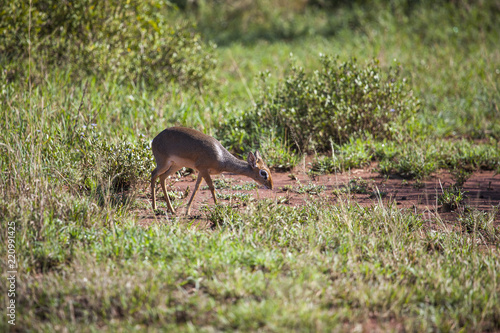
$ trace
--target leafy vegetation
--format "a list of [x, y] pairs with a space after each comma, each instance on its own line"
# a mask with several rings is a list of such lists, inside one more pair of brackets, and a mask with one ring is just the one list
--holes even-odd
[[[486, 212], [464, 206], [465, 186], [472, 173], [485, 170], [500, 172], [499, 53], [499, 1], [306, 1], [302, 0], [220, 1], [28, 1], [0, 2], [0, 222], [0, 241], [7, 243], [8, 223], [14, 222], [18, 283], [16, 287], [16, 327], [28, 331], [166, 331], [346, 331], [379, 329], [383, 331], [496, 331], [500, 330], [498, 207]], [[256, 185], [236, 184], [221, 178], [215, 186], [242, 192], [235, 194], [219, 193], [221, 205], [210, 205], [194, 220], [151, 211], [146, 191], [153, 163], [148, 143], [160, 131], [175, 124], [192, 127], [215, 136], [237, 155], [258, 148], [271, 168], [288, 171], [305, 162], [304, 153], [312, 153], [312, 173], [336, 173], [373, 165], [382, 175], [415, 179], [414, 187], [438, 169], [448, 169], [455, 183], [440, 192], [439, 204], [455, 211], [458, 220], [450, 223], [433, 214], [403, 209], [386, 198], [364, 208], [352, 200], [351, 193], [374, 194], [376, 189], [361, 179], [354, 179], [330, 201], [324, 200], [328, 188], [315, 184], [287, 186], [285, 197], [263, 200], [255, 197]], [[2, 272], [8, 272], [7, 247], [0, 247]], [[307, 199], [299, 205], [289, 205], [291, 196], [307, 192]], [[0, 284], [3, 304], [7, 304], [7, 284]], [[186, 198], [187, 192], [171, 192], [177, 198]], [[2, 319], [0, 331], [11, 329]]]
[[349, 194], [353, 193], [356, 194], [368, 194], [376, 192], [376, 191], [373, 187], [368, 181], [361, 178], [354, 178], [349, 180], [348, 184], [344, 187], [339, 189], [340, 190], [336, 190], [336, 193]]
[[443, 190], [443, 194], [439, 195], [437, 201], [439, 205], [441, 205], [444, 211], [450, 211], [455, 210], [463, 204], [466, 197], [466, 193], [460, 188], [456, 186], [451, 186], [448, 188]]
[[[97, 179], [109, 179], [113, 188], [120, 190], [127, 189], [138, 183], [144, 183], [147, 179], [150, 172], [151, 166], [154, 162], [149, 142], [143, 138], [137, 145], [125, 141], [114, 144], [110, 144], [103, 139], [100, 133], [96, 132], [92, 129], [85, 128], [79, 133], [73, 144], [78, 147], [71, 158], [71, 163], [79, 163], [78, 167], [82, 172], [83, 184], [89, 189], [93, 188]], [[49, 155], [52, 150], [46, 146]], [[51, 159], [52, 155], [47, 158]]]
[[[31, 66], [30, 75], [39, 80], [43, 80], [43, 71], [45, 66], [70, 68], [71, 74], [80, 80], [89, 74], [98, 78], [105, 78], [109, 80], [144, 82], [151, 84], [174, 81], [186, 86], [200, 87], [210, 81], [211, 73], [215, 66], [213, 51], [214, 45], [202, 41], [199, 33], [188, 24], [172, 23], [169, 18], [175, 15], [168, 2], [151, 0], [145, 1], [109, 1], [81, 0], [62, 3], [50, 0], [34, 1], [29, 5], [25, 2], [10, 0], [1, 3], [0, 11], [6, 19], [2, 19], [0, 27], [1, 37], [0, 52], [4, 54], [3, 60], [21, 58]], [[26, 77], [28, 73], [14, 66], [7, 65], [9, 76], [17, 76]]]
[[[249, 126], [242, 126], [240, 131], [254, 134], [251, 139], [262, 132], [277, 128], [280, 136], [289, 138], [287, 144], [292, 144], [300, 151], [306, 152], [316, 149], [322, 151], [330, 149], [332, 143], [341, 144], [353, 138], [363, 138], [369, 135], [378, 139], [391, 138], [401, 133], [403, 123], [409, 121], [418, 110], [418, 102], [409, 88], [405, 79], [400, 77], [399, 69], [391, 68], [386, 72], [382, 71], [377, 61], [373, 60], [366, 65], [359, 65], [355, 59], [343, 62], [328, 56], [320, 56], [321, 69], [308, 75], [302, 67], [292, 66], [283, 82], [276, 87], [268, 86], [266, 75], [262, 75], [265, 88], [261, 100], [257, 102], [255, 111], [246, 115], [250, 119], [241, 121]], [[264, 122], [259, 131], [253, 130], [252, 125], [258, 120]]]
[[497, 242], [500, 238], [500, 234], [499, 229], [494, 226], [495, 215], [498, 214], [498, 211], [487, 212], [483, 212], [478, 210], [473, 209], [462, 214], [459, 218], [459, 222], [462, 228], [462, 231], [470, 234], [474, 234], [478, 239], [479, 242], [486, 244], [492, 243], [493, 244]]
[[321, 56], [322, 67], [311, 75], [307, 75], [303, 68], [292, 67], [282, 86], [277, 87], [275, 93], [267, 94], [257, 106], [262, 112], [264, 121], [290, 132], [299, 149], [306, 151], [313, 149], [327, 150], [332, 142], [343, 143], [352, 138], [364, 137], [368, 133], [377, 138], [390, 138], [398, 131], [397, 127], [410, 119], [418, 109], [418, 103], [408, 88], [405, 80], [399, 77], [398, 69], [390, 68], [387, 73], [382, 72], [377, 61], [373, 61], [364, 66], [357, 64], [355, 59], [343, 63], [328, 56]]
[[350, 139], [349, 143], [344, 145], [332, 144], [332, 151], [331, 156], [325, 156], [318, 159], [313, 163], [311, 170], [314, 173], [330, 173], [343, 172], [350, 169], [367, 167], [373, 158], [373, 153], [371, 147], [366, 141], [358, 139]]

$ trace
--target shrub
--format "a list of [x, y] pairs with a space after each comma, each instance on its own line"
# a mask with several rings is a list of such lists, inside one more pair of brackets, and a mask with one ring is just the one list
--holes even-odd
[[42, 155], [47, 165], [51, 165], [60, 170], [67, 184], [73, 185], [80, 190], [95, 190], [99, 187], [108, 186], [114, 191], [126, 190], [136, 184], [148, 181], [154, 162], [150, 147], [150, 142], [144, 138], [135, 143], [125, 141], [111, 142], [102, 136], [100, 132], [96, 131], [95, 126], [91, 126], [85, 126], [75, 131], [75, 135], [71, 135], [67, 137], [52, 138], [44, 143], [42, 150]]
[[[214, 45], [205, 45], [192, 25], [184, 23], [171, 23], [173, 7], [167, 2], [152, 0], [112, 1], [80, 0], [68, 2], [62, 2], [51, 0], [33, 1], [31, 9], [25, 2], [9, 0], [0, 4], [0, 10], [7, 19], [0, 20], [0, 53], [4, 59], [28, 58], [28, 47], [29, 15], [31, 10], [31, 56], [36, 56], [35, 64], [39, 63], [57, 66], [66, 65], [71, 67], [75, 75], [79, 75], [91, 73], [98, 76], [109, 75], [120, 81], [144, 81], [151, 84], [162, 82], [176, 81], [186, 86], [200, 87], [211, 81], [210, 72], [216, 66], [212, 53]], [[20, 71], [17, 67], [11, 71]]]
[[219, 125], [216, 129], [215, 137], [229, 150], [234, 152], [243, 153], [249, 151], [254, 151], [256, 147], [265, 136], [266, 132], [265, 128], [270, 126], [261, 122], [262, 116], [258, 110], [252, 110], [254, 111], [242, 114], [235, 112], [227, 117], [225, 121]]
[[419, 107], [419, 102], [414, 96], [405, 79], [401, 77], [399, 66], [383, 70], [376, 59], [364, 66], [360, 66], [355, 59], [341, 63], [337, 57], [321, 56], [322, 68], [311, 74], [299, 67], [293, 65], [286, 79], [274, 89], [266, 87], [255, 111], [262, 124], [274, 125], [282, 133], [289, 132], [296, 147], [302, 150], [329, 150], [331, 142], [339, 144], [347, 142], [351, 137], [362, 138], [369, 134], [377, 139], [390, 138], [402, 130], [401, 124], [410, 119]]
[[289, 145], [286, 144], [286, 138], [281, 139], [277, 138], [271, 131], [270, 135], [265, 137], [261, 142], [261, 149], [266, 161], [267, 166], [272, 169], [278, 171], [289, 171], [298, 165], [300, 160], [300, 156], [292, 151]]
[[154, 164], [149, 142], [143, 138], [138, 144], [124, 141], [115, 144], [107, 142], [100, 134], [92, 130], [83, 130], [79, 138], [80, 144], [76, 152], [75, 160], [81, 163], [84, 187], [91, 188], [100, 180], [110, 180], [112, 188], [116, 190], [127, 189], [137, 183], [149, 179], [150, 173]]

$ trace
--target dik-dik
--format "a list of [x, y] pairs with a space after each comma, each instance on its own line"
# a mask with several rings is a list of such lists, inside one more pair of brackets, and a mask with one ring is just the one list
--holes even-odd
[[152, 171], [151, 178], [152, 206], [156, 209], [155, 181], [160, 176], [160, 182], [169, 210], [175, 213], [166, 190], [166, 178], [184, 167], [198, 170], [198, 176], [194, 190], [187, 206], [187, 215], [189, 215], [192, 202], [199, 188], [202, 178], [205, 180], [212, 194], [215, 203], [217, 204], [215, 189], [210, 175], [228, 172], [247, 176], [270, 189], [274, 188], [270, 170], [265, 164], [258, 151], [254, 153], [249, 152], [246, 162], [235, 157], [225, 149], [219, 141], [212, 137], [193, 129], [181, 127], [172, 127], [164, 130], [155, 137], [152, 142], [152, 150], [156, 163], [156, 168]]

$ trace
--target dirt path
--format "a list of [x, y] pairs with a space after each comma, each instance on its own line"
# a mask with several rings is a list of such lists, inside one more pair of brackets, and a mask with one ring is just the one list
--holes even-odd
[[[457, 209], [451, 210], [438, 204], [437, 196], [455, 182], [447, 171], [440, 171], [419, 184], [415, 181], [409, 181], [396, 177], [384, 177], [373, 171], [374, 164], [371, 168], [353, 170], [344, 173], [312, 176], [297, 168], [291, 172], [273, 172], [274, 190], [269, 190], [259, 185], [257, 189], [246, 189], [254, 183], [251, 179], [238, 175], [226, 174], [215, 176], [214, 179], [220, 179], [225, 186], [216, 191], [224, 197], [219, 199], [221, 204], [242, 207], [244, 200], [250, 196], [255, 200], [267, 198], [279, 201], [283, 204], [296, 206], [301, 205], [313, 198], [322, 198], [333, 203], [337, 200], [339, 193], [346, 193], [352, 201], [364, 206], [375, 205], [380, 199], [386, 204], [390, 202], [396, 203], [398, 207], [414, 209], [418, 213], [423, 214], [425, 219], [434, 220], [438, 218], [453, 224], [466, 207], [474, 208], [483, 211], [491, 211], [500, 205], [500, 176], [491, 171], [475, 172], [463, 186], [466, 196], [464, 203]], [[202, 186], [195, 199], [193, 205], [190, 220], [206, 221], [206, 215], [203, 211], [203, 206], [214, 204], [209, 190]], [[171, 189], [180, 195], [188, 188], [192, 190], [195, 184], [196, 175], [188, 175], [175, 180], [170, 179]], [[165, 214], [154, 214], [151, 209], [137, 210], [139, 224], [146, 226], [153, 222], [165, 220]], [[150, 192], [144, 192], [139, 195], [139, 200], [144, 201], [144, 205], [150, 207]], [[157, 198], [161, 211], [166, 211], [163, 196], [158, 185], [157, 189], [158, 193]], [[184, 213], [190, 193], [187, 198], [177, 199], [182, 201], [179, 207], [177, 215]], [[495, 216], [495, 224], [500, 225], [500, 213]]]

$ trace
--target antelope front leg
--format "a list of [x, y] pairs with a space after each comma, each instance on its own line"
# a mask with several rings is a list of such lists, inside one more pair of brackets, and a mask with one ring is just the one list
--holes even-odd
[[190, 211], [191, 205], [196, 194], [199, 188], [201, 181], [203, 178], [201, 175], [201, 173], [199, 173], [198, 176], [193, 193], [189, 201], [187, 206], [187, 210], [186, 215], [190, 216]]
[[209, 174], [207, 172], [204, 176], [204, 178], [212, 194], [214, 201], [214, 202], [217, 206], [217, 200], [216, 195], [215, 188], [213, 184], [212, 180]]

